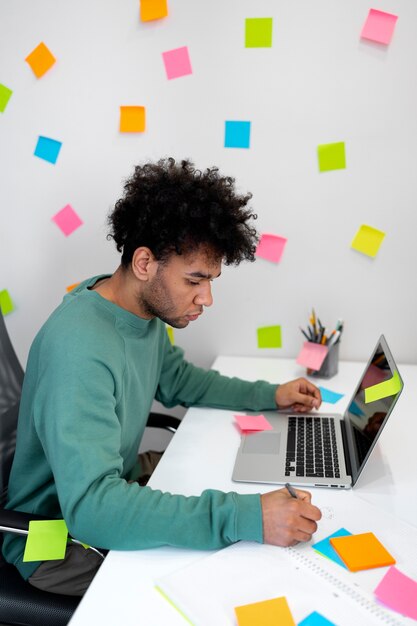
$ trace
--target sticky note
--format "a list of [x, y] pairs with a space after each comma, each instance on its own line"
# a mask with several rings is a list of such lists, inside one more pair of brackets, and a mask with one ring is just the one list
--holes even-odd
[[52, 219], [61, 230], [65, 236], [68, 236], [74, 232], [77, 228], [83, 224], [83, 222], [81, 219], [71, 206], [68, 204], [55, 215]]
[[361, 32], [361, 38], [367, 39], [373, 41], [383, 44], [388, 45], [392, 38], [398, 16], [375, 9], [370, 9], [366, 20]]
[[56, 140], [43, 136], [39, 136], [37, 144], [34, 153], [34, 155], [53, 164], [55, 164], [58, 158], [62, 143]]
[[395, 559], [385, 548], [382, 544], [372, 532], [365, 533], [341, 537], [335, 537], [330, 539], [331, 544], [350, 571], [357, 571], [391, 565], [396, 563]]
[[10, 98], [12, 94], [13, 93], [11, 89], [2, 84], [0, 84], [0, 111], [2, 114], [5, 110]]
[[353, 534], [344, 528], [340, 528], [340, 529], [330, 535], [322, 540], [313, 544], [312, 548], [327, 558], [328, 558], [345, 568], [347, 567], [334, 549], [330, 543], [330, 539], [334, 537], [345, 536], [349, 536]]
[[273, 430], [273, 428], [266, 418], [262, 415], [258, 415], [254, 416], [250, 415], [234, 415], [235, 418], [239, 426], [242, 431], [258, 431]]
[[327, 355], [328, 351], [328, 347], [317, 343], [305, 341], [298, 356], [296, 360], [297, 363], [309, 369], [316, 371], [320, 369]]
[[157, 20], [166, 17], [168, 14], [168, 9], [167, 0], [140, 0], [140, 17], [141, 21], [148, 21]]
[[346, 168], [345, 146], [344, 142], [332, 143], [319, 145], [317, 149], [318, 153], [319, 171], [321, 172], [342, 169]]
[[146, 112], [144, 106], [120, 106], [120, 123], [119, 128], [120, 132], [129, 133], [135, 133], [144, 132], [146, 127]]
[[258, 343], [258, 348], [282, 348], [281, 333], [281, 326], [275, 325], [276, 326], [261, 327], [257, 329]]
[[360, 227], [351, 244], [352, 248], [370, 257], [375, 257], [385, 236], [385, 233], [368, 225], [363, 224]]
[[417, 582], [404, 574], [395, 567], [390, 567], [385, 575], [376, 588], [374, 592], [377, 598], [387, 606], [393, 610], [417, 621]]
[[287, 240], [286, 238], [281, 236], [270, 234], [266, 233], [262, 234], [258, 245], [256, 251], [256, 256], [271, 261], [275, 263], [279, 263], [281, 259]]
[[192, 69], [189, 54], [188, 47], [184, 46], [173, 50], [167, 51], [162, 54], [166, 72], [168, 79], [173, 79], [192, 74]]
[[53, 55], [45, 44], [42, 42], [26, 57], [25, 61], [28, 63], [36, 77], [40, 78], [53, 66], [56, 61], [55, 57]]
[[225, 121], [225, 133], [224, 146], [227, 148], [250, 148], [251, 121]]
[[257, 48], [272, 47], [272, 39], [273, 17], [267, 18], [246, 18], [245, 23], [245, 47], [250, 48]]
[[393, 375], [390, 379], [367, 388], [364, 390], [365, 398], [365, 403], [369, 403], [397, 394], [401, 389], [402, 385], [401, 380], [397, 371], [394, 371]]
[[172, 327], [168, 326], [166, 326], [166, 329], [170, 343], [173, 345], [174, 345], [174, 331]]
[[3, 316], [4, 316], [10, 313], [14, 310], [14, 305], [10, 295], [7, 289], [2, 289], [4, 290], [0, 290], [0, 308]]
[[49, 520], [33, 521], [29, 521], [29, 532], [26, 543], [23, 559], [24, 562], [35, 561], [58, 560], [63, 559], [65, 556], [67, 542], [68, 530], [64, 520]]
[[364, 413], [359, 407], [355, 401], [352, 401], [349, 406], [349, 410], [351, 413], [360, 417], [364, 416]]
[[332, 622], [316, 611], [314, 611], [305, 618], [298, 623], [298, 626], [335, 626], [335, 622]]
[[367, 370], [360, 387], [365, 388], [370, 387], [384, 381], [386, 378], [386, 371], [378, 366], [371, 364]]
[[322, 398], [322, 401], [325, 402], [333, 404], [337, 403], [344, 395], [345, 394], [338, 393], [328, 389], [321, 386], [319, 386]]
[[66, 291], [69, 292], [76, 288], [80, 283], [78, 282], [76, 283], [75, 283], [66, 287]]
[[263, 601], [235, 607], [235, 612], [237, 620], [238, 626], [278, 626], [296, 626], [287, 602], [286, 597], [280, 597]]

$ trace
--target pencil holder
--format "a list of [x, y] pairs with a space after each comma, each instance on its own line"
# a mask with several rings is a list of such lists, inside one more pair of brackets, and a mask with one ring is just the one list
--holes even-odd
[[319, 370], [314, 370], [308, 369], [307, 374], [311, 376], [326, 378], [330, 378], [338, 373], [339, 353], [339, 349], [340, 341], [339, 341], [330, 347], [328, 353], [321, 366]]

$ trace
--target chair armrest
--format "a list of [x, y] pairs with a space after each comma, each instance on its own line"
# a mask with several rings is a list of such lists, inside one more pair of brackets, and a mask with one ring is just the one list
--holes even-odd
[[175, 433], [181, 422], [181, 420], [175, 417], [168, 415], [160, 413], [150, 412], [147, 423], [147, 427], [159, 428], [167, 430], [173, 433]]
[[0, 509], [0, 532], [9, 532], [19, 534], [28, 534], [29, 522], [33, 520], [40, 520], [51, 519], [40, 515], [17, 511], [4, 509]]

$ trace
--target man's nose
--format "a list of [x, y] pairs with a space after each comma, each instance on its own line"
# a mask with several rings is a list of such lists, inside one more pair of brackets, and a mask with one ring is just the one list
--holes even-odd
[[194, 301], [197, 305], [201, 306], [205, 306], [207, 307], [213, 305], [213, 299], [212, 294], [211, 283], [207, 281], [208, 282], [201, 285], [201, 289], [197, 295]]

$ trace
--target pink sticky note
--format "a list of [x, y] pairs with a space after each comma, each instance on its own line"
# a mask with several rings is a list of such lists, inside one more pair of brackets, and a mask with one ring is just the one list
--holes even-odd
[[365, 389], [380, 383], [386, 380], [391, 376], [390, 371], [384, 370], [374, 365], [370, 365], [362, 382], [361, 387]]
[[283, 237], [271, 234], [263, 233], [261, 238], [256, 250], [256, 256], [257, 256], [276, 263], [279, 263], [281, 259], [287, 239]]
[[256, 431], [273, 430], [273, 428], [266, 418], [262, 415], [253, 416], [251, 415], [234, 415], [235, 418], [239, 426], [242, 431]]
[[83, 222], [71, 206], [68, 204], [55, 215], [52, 219], [66, 236], [70, 235], [73, 232], [80, 226], [84, 223]]
[[399, 571], [396, 567], [391, 566], [384, 577], [380, 582], [374, 592], [378, 599], [390, 608], [417, 621], [417, 582]]
[[328, 347], [317, 343], [305, 341], [303, 345], [301, 350], [296, 360], [297, 363], [304, 366], [309, 369], [316, 370], [320, 369], [327, 355], [328, 351]]
[[375, 9], [370, 9], [361, 33], [361, 38], [363, 38], [387, 45], [390, 43], [394, 30], [398, 16]]
[[184, 46], [173, 50], [167, 51], [162, 54], [166, 72], [168, 79], [172, 79], [187, 75], [192, 74], [192, 70], [189, 56], [188, 47]]

